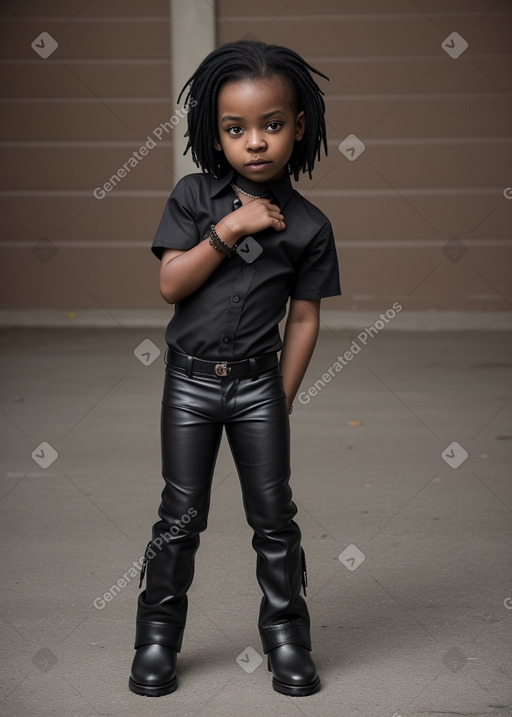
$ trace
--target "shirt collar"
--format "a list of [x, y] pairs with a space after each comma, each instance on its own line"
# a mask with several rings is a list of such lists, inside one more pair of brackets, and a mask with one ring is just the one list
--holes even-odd
[[[280, 208], [283, 208], [292, 196], [294, 190], [289, 175], [285, 174], [282, 178], [273, 182], [269, 183], [268, 187], [277, 200]], [[216, 178], [211, 175], [211, 197], [214, 198], [223, 192], [234, 180], [236, 172], [232, 170], [220, 178]]]

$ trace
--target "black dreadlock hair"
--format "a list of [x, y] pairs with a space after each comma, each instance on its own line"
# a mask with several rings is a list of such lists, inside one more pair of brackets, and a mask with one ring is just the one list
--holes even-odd
[[195, 72], [185, 84], [178, 98], [178, 103], [188, 86], [189, 90], [185, 98], [185, 103], [188, 107], [188, 141], [184, 154], [191, 148], [193, 162], [205, 172], [219, 177], [224, 175], [230, 168], [223, 152], [214, 149], [214, 139], [218, 139], [217, 100], [220, 89], [227, 82], [269, 77], [275, 75], [282, 76], [291, 89], [297, 113], [303, 111], [305, 118], [305, 132], [301, 141], [296, 142], [288, 164], [289, 173], [297, 180], [301, 171], [311, 178], [315, 160], [320, 160], [320, 150], [322, 146], [327, 156], [324, 94], [311, 76], [310, 71], [328, 80], [328, 77], [305, 62], [297, 53], [290, 49], [257, 41], [242, 40], [223, 45], [210, 53], [201, 63]]

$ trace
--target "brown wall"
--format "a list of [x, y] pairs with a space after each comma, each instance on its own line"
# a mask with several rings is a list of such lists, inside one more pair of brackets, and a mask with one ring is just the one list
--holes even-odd
[[[1, 241], [6, 244], [0, 277], [1, 288], [12, 281], [0, 296], [2, 307], [45, 307], [69, 309], [111, 307], [163, 307], [156, 284], [157, 263], [148, 248], [174, 180], [171, 168], [171, 133], [167, 134], [102, 201], [92, 197], [94, 188], [104, 183], [133, 155], [160, 124], [169, 120], [176, 106], [171, 97], [169, 0], [93, 0], [84, 6], [83, 0], [26, 1], [1, 3], [2, 26], [0, 80], [3, 109], [0, 121], [2, 144]], [[39, 58], [30, 44], [44, 30], [57, 39], [58, 49], [47, 59]], [[32, 249], [42, 237], [47, 237], [58, 250], [49, 261], [41, 261]]]
[[[342, 0], [261, 0], [257, 3], [217, 0], [218, 44], [247, 36], [292, 47], [332, 79], [325, 84], [330, 154], [318, 164], [313, 180], [301, 179], [300, 189], [332, 218], [337, 236], [344, 296], [324, 302], [328, 308], [386, 308], [398, 300], [408, 309], [463, 309], [502, 310], [511, 308], [511, 202], [503, 194], [512, 184], [511, 3], [491, 0], [412, 1]], [[176, 109], [170, 93], [169, 3], [165, 0], [108, 0], [44, 2], [27, 1], [0, 4], [2, 28], [0, 76], [2, 159], [0, 304], [10, 308], [163, 307], [156, 286], [157, 263], [148, 248], [174, 180], [171, 164], [171, 131], [102, 201], [94, 198], [91, 191], [106, 181]], [[48, 60], [38, 57], [30, 44], [44, 30], [60, 43]], [[337, 148], [348, 134], [355, 134], [367, 147], [352, 163]], [[470, 44], [458, 59], [452, 59], [440, 45], [455, 30]], [[37, 243], [44, 236], [51, 242], [49, 248]]]

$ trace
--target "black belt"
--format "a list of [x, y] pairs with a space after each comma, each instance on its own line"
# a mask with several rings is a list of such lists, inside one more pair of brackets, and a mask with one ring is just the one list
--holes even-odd
[[215, 361], [209, 361], [186, 355], [176, 352], [172, 350], [168, 350], [165, 361], [167, 365], [184, 369], [186, 374], [190, 377], [195, 373], [203, 375], [238, 377], [245, 377], [250, 376], [254, 378], [261, 372], [278, 366], [277, 353], [272, 353], [261, 356], [233, 362]]

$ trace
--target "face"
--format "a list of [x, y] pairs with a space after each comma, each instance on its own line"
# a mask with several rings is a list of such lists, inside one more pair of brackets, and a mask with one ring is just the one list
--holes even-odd
[[218, 124], [219, 140], [215, 140], [215, 149], [223, 150], [229, 164], [242, 176], [257, 182], [268, 183], [283, 176], [295, 142], [302, 139], [305, 127], [303, 112], [296, 113], [290, 88], [280, 75], [276, 75], [266, 78], [242, 80], [225, 84], [221, 89], [218, 96]]

